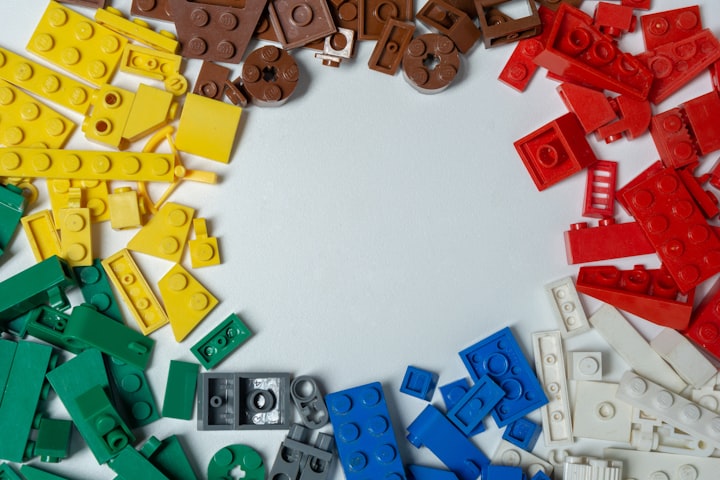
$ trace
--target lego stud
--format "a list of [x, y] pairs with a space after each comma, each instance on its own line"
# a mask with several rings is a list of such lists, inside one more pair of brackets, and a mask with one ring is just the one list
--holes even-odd
[[598, 372], [600, 368], [599, 364], [595, 358], [589, 356], [582, 358], [578, 365], [578, 368], [581, 373], [586, 376], [590, 376], [594, 375]]
[[366, 456], [361, 452], [353, 452], [348, 459], [348, 467], [351, 472], [359, 472], [363, 470], [367, 467], [368, 461]]
[[697, 470], [693, 465], [685, 464], [678, 467], [676, 477], [680, 480], [696, 480], [699, 478], [699, 474]]
[[312, 22], [313, 18], [313, 12], [311, 7], [306, 4], [302, 3], [297, 5], [291, 10], [290, 21], [295, 25], [299, 27], [304, 27], [308, 25]]
[[47, 17], [49, 25], [53, 27], [60, 27], [66, 24], [68, 20], [68, 16], [66, 12], [61, 8], [54, 8], [49, 11]]
[[7, 87], [2, 87], [0, 90], [0, 105], [9, 105], [13, 103], [15, 99], [15, 95], [11, 88]]
[[598, 419], [605, 421], [610, 420], [615, 417], [616, 413], [615, 407], [612, 403], [608, 402], [602, 402], [596, 406], [595, 413]]
[[687, 422], [695, 423], [700, 420], [701, 416], [702, 416], [702, 412], [698, 406], [693, 404], [689, 404], [684, 407], [683, 408], [680, 413], [681, 417]]
[[205, 9], [201, 8], [194, 8], [190, 14], [190, 19], [193, 26], [198, 27], [204, 27], [208, 23], [210, 18], [208, 13]]
[[653, 402], [657, 408], [663, 409], [667, 409], [671, 407], [675, 402], [674, 397], [669, 391], [663, 390], [657, 394]]
[[83, 21], [77, 23], [74, 29], [75, 38], [80, 41], [86, 41], [90, 39], [94, 34], [94, 28], [89, 22]]
[[187, 49], [191, 55], [199, 56], [204, 54], [207, 49], [207, 45], [206, 41], [199, 37], [192, 37], [187, 43]]
[[380, 22], [385, 23], [391, 18], [400, 18], [400, 13], [398, 7], [394, 3], [390, 2], [380, 2], [374, 9], [372, 13], [374, 18]]
[[343, 2], [338, 9], [338, 15], [341, 21], [351, 21], [356, 19], [358, 13], [357, 6], [350, 2]]

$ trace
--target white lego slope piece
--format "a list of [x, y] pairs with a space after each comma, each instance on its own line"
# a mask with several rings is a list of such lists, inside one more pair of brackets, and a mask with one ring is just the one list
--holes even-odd
[[564, 465], [564, 479], [569, 480], [623, 480], [623, 462], [615, 459], [609, 460], [590, 457], [582, 457], [570, 456], [566, 458]]
[[608, 457], [623, 461], [625, 479], [644, 479], [691, 480], [716, 479], [720, 474], [720, 458], [689, 457], [682, 455], [611, 448], [606, 448], [603, 453]]
[[601, 381], [603, 372], [602, 367], [602, 352], [588, 352], [574, 351], [569, 353], [568, 364], [568, 378], [577, 381]]
[[631, 371], [627, 371], [621, 379], [617, 393], [617, 397], [650, 414], [680, 430], [701, 440], [715, 448], [720, 448], [720, 416], [713, 412]]
[[543, 435], [547, 446], [561, 446], [571, 444], [573, 440], [570, 405], [568, 395], [568, 390], [563, 347], [560, 331], [534, 332], [532, 337], [536, 371], [537, 376], [544, 389], [549, 401], [541, 410], [543, 429]]
[[577, 437], [629, 443], [631, 439], [633, 412], [632, 406], [623, 401], [616, 399], [618, 384], [610, 383], [586, 381], [581, 381], [576, 383], [575, 398], [573, 409], [573, 433]]
[[647, 378], [666, 387], [675, 392], [681, 392], [686, 388], [686, 384], [680, 376], [652, 349], [648, 343], [632, 325], [623, 317], [617, 309], [605, 303], [589, 319], [590, 323], [603, 337], [608, 343], [628, 364], [631, 368]]
[[677, 373], [688, 383], [695, 388], [699, 388], [708, 382], [713, 376], [717, 374], [717, 370], [709, 360], [685, 337], [676, 330], [669, 328], [664, 328], [658, 335], [651, 340], [650, 345], [662, 358], [666, 360]]
[[554, 315], [557, 319], [561, 335], [565, 338], [577, 335], [590, 329], [587, 317], [576, 290], [575, 285], [571, 277], [566, 277], [545, 285], [545, 289], [550, 300]]
[[546, 475], [551, 476], [553, 472], [553, 466], [547, 461], [529, 452], [520, 448], [505, 440], [501, 440], [497, 448], [491, 458], [491, 464], [514, 466], [519, 466], [531, 477], [539, 471], [543, 471]]

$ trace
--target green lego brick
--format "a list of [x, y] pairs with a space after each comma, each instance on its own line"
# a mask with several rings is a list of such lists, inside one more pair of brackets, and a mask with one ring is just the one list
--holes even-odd
[[72, 422], [68, 420], [54, 419], [42, 417], [39, 424], [37, 437], [35, 442], [34, 455], [40, 457], [42, 462], [55, 462], [68, 457], [70, 445], [72, 428]]
[[162, 416], [167, 417], [185, 420], [191, 420], [193, 411], [199, 367], [198, 364], [175, 360], [171, 360], [169, 370], [163, 404]]
[[168, 478], [140, 453], [130, 446], [127, 446], [114, 458], [109, 463], [110, 468], [117, 473], [120, 478], [127, 479], [160, 480], [168, 480]]
[[1, 406], [6, 385], [11, 369], [17, 346], [17, 343], [12, 341], [0, 338], [0, 404]]
[[140, 451], [149, 460], [162, 472], [170, 478], [177, 480], [199, 480], [177, 436], [173, 435], [161, 441], [155, 437], [151, 436], [143, 446]]
[[43, 394], [43, 388], [45, 381], [45, 375], [52, 358], [52, 348], [48, 346], [30, 342], [20, 341], [17, 346], [13, 361], [6, 385], [0, 412], [0, 430], [3, 434], [0, 444], [0, 458], [15, 462], [23, 462], [32, 455], [32, 444], [28, 442], [38, 404]]
[[110, 377], [114, 403], [130, 428], [135, 428], [149, 424], [159, 419], [160, 415], [148, 381], [143, 370], [112, 357], [106, 357], [106, 366]]
[[0, 185], [0, 252], [6, 248], [17, 230], [26, 205], [26, 200], [22, 193], [21, 189], [12, 185]]
[[29, 465], [22, 465], [20, 469], [21, 474], [28, 480], [71, 480], [66, 477], [60, 476], [37, 468]]
[[79, 266], [73, 267], [77, 279], [78, 285], [85, 301], [86, 302], [96, 307], [99, 312], [121, 323], [125, 323], [118, 302], [112, 289], [111, 284], [104, 269], [101, 264], [101, 259], [94, 259], [92, 265], [88, 266]]
[[0, 466], [0, 480], [24, 480], [19, 474], [14, 471], [10, 465], [6, 463], [2, 463]]
[[209, 370], [216, 366], [221, 362], [250, 337], [252, 334], [248, 328], [236, 314], [231, 314], [214, 329], [210, 332], [197, 343], [191, 347], [191, 351], [204, 367]]
[[76, 284], [73, 272], [65, 261], [56, 256], [52, 256], [5, 280], [0, 283], [0, 323], [14, 319], [41, 305], [47, 304], [61, 310], [67, 309], [70, 305], [65, 294], [65, 289]]

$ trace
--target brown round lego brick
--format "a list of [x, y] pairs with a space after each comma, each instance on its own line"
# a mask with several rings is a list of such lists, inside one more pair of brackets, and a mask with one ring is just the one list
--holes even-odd
[[244, 87], [248, 95], [255, 104], [262, 106], [279, 106], [286, 102], [295, 90], [299, 76], [299, 70], [297, 64], [290, 54], [274, 46], [264, 46], [250, 53], [244, 63], [241, 76]]
[[443, 34], [429, 33], [420, 36], [412, 40], [405, 51], [402, 60], [403, 72], [406, 79], [415, 89], [422, 93], [427, 94], [439, 93], [448, 87], [456, 77], [460, 67], [460, 54], [452, 40]]

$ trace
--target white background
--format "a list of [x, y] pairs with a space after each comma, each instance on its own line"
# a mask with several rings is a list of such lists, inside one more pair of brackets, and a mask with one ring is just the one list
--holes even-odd
[[[222, 177], [219, 185], [183, 184], [170, 199], [194, 207], [209, 223], [210, 233], [220, 238], [223, 265], [192, 271], [222, 302], [183, 343], [177, 345], [168, 326], [151, 335], [158, 342], [148, 373], [160, 408], [170, 359], [194, 360], [188, 348], [231, 312], [238, 312], [256, 334], [216, 370], [221, 371], [283, 371], [316, 376], [327, 393], [379, 380], [384, 384], [404, 462], [439, 465], [431, 453], [418, 451], [404, 440], [405, 428], [424, 407], [424, 402], [397, 392], [407, 364], [438, 372], [441, 385], [467, 375], [456, 352], [509, 324], [529, 356], [531, 332], [557, 328], [542, 285], [578, 271], [565, 263], [563, 231], [581, 219], [585, 174], [579, 174], [539, 194], [511, 143], [566, 111], [555, 90], [557, 85], [539, 73], [523, 95], [495, 80], [514, 46], [485, 49], [480, 43], [465, 57], [457, 81], [445, 92], [430, 96], [417, 93], [398, 73], [394, 78], [369, 70], [366, 64], [375, 42], [361, 42], [354, 58], [337, 69], [323, 67], [310, 50], [292, 52], [301, 70], [301, 81], [292, 99], [281, 108], [246, 107], [231, 162], [227, 165], [185, 155], [186, 166], [215, 171]], [[230, 443], [247, 443], [260, 451], [269, 470], [285, 432], [197, 432], [195, 422], [163, 419], [137, 432], [139, 439], [179, 434], [201, 476], [214, 452]], [[0, 44], [21, 54], [47, 4], [44, 0], [1, 0], [0, 5]], [[619, 161], [619, 187], [658, 157], [648, 134], [639, 139], [605, 145], [589, 139], [599, 158]], [[72, 458], [49, 468], [73, 478], [113, 478], [111, 470], [99, 466], [76, 434]], [[616, 381], [626, 366], [594, 332], [566, 343], [566, 348], [603, 350], [608, 380]], [[0, 264], [0, 280], [28, 267], [35, 261], [21, 231]], [[114, 232], [105, 224], [95, 229], [95, 256], [106, 256], [125, 246], [135, 232]], [[711, 89], [710, 75], [705, 74], [655, 109], [658, 113]], [[135, 254], [152, 285], [172, 266], [167, 262]], [[720, 28], [720, 2], [704, 1], [702, 7], [703, 21], [717, 33]], [[501, 435], [490, 420], [487, 432], [475, 439], [489, 457]], [[621, 47], [636, 54], [643, 49], [640, 32], [622, 39]], [[603, 444], [585, 441], [570, 452], [600, 455]], [[656, 268], [657, 258], [649, 256], [613, 262], [627, 268], [638, 262]], [[103, 148], [87, 142], [78, 128], [69, 146], [75, 148]], [[653, 0], [656, 11], [698, 2]], [[141, 79], [117, 74], [113, 83], [132, 89]], [[193, 85], [200, 61], [186, 61], [185, 74]], [[44, 407], [58, 417], [67, 417], [56, 398]], [[42, 194], [33, 212], [49, 206], [43, 183], [38, 181]], [[114, 0], [111, 4], [128, 14], [130, 0]], [[647, 336], [657, 331], [642, 320], [638, 324]], [[582, 9], [591, 13], [596, 2], [587, 1]], [[585, 298], [589, 312], [598, 304]], [[705, 160], [705, 169], [715, 162], [713, 156]], [[157, 27], [172, 28], [170, 24], [150, 22]], [[546, 452], [541, 439], [535, 452]], [[338, 467], [331, 478], [344, 478]], [[628, 219], [618, 206], [618, 219]], [[433, 401], [441, 405], [439, 391]]]

